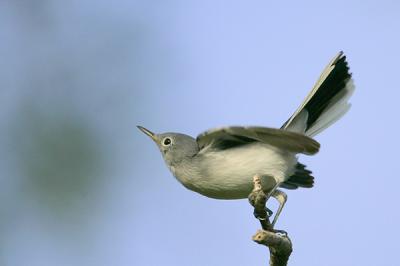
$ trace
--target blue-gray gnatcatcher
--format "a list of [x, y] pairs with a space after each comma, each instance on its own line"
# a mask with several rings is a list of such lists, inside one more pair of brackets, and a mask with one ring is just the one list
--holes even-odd
[[314, 178], [304, 165], [298, 162], [297, 154], [301, 153], [309, 155], [317, 154], [320, 144], [311, 138], [325, 129], [342, 117], [350, 108], [348, 100], [354, 90], [354, 86], [344, 54], [340, 52], [327, 66], [309, 94], [301, 105], [296, 111], [283, 125], [280, 129], [261, 127], [227, 127], [209, 130], [201, 134], [195, 139], [187, 135], [176, 133], [155, 134], [141, 126], [137, 127], [147, 135], [157, 144], [166, 163], [172, 173], [185, 187], [208, 197], [219, 199], [246, 199], [253, 189], [253, 176], [257, 175], [261, 176], [262, 186], [266, 193], [279, 201], [279, 207], [272, 223], [274, 225], [286, 201], [286, 194], [277, 188], [296, 189], [300, 187], [309, 188], [313, 186]]

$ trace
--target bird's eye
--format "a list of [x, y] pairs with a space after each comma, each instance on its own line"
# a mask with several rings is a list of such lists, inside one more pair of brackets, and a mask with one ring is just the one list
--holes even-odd
[[163, 144], [166, 146], [169, 146], [171, 143], [172, 142], [170, 138], [166, 138], [163, 140]]

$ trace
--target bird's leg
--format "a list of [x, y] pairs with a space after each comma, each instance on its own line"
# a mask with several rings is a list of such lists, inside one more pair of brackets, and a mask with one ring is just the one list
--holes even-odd
[[287, 194], [282, 191], [277, 189], [272, 193], [272, 197], [274, 197], [279, 203], [279, 207], [276, 213], [272, 223], [272, 227], [274, 227], [285, 204], [287, 200]]
[[273, 192], [277, 187], [277, 185], [275, 185], [271, 191], [267, 194], [263, 191], [261, 184], [261, 180], [260, 176], [256, 175], [253, 179], [254, 184], [254, 188], [253, 190], [248, 197], [250, 203], [254, 208], [254, 213], [255, 217], [259, 220], [263, 229], [266, 230], [273, 231], [273, 228], [270, 222], [269, 218], [272, 213], [267, 207], [266, 209], [266, 202], [271, 196]]
[[271, 222], [270, 224], [268, 213], [265, 206], [267, 199], [266, 195], [262, 189], [260, 176], [257, 175], [253, 177], [254, 187], [254, 188], [248, 197], [250, 203], [254, 208], [254, 216], [260, 221], [261, 225], [264, 230], [270, 230], [272, 229]]
[[[266, 202], [271, 195], [274, 197], [279, 197], [281, 200], [281, 194], [276, 190], [277, 184], [275, 183], [272, 190], [268, 189], [264, 191], [261, 185], [261, 180], [260, 176], [256, 175], [253, 179], [254, 187], [248, 198], [250, 203], [254, 208], [254, 212], [263, 215], [258, 217], [260, 222], [263, 230], [259, 230], [253, 237], [253, 240], [259, 244], [265, 245], [269, 248], [270, 254], [270, 265], [286, 265], [289, 257], [292, 251], [292, 244], [286, 232], [279, 230], [274, 230], [272, 225], [270, 222], [265, 206]], [[278, 215], [281, 209], [282, 208], [278, 209]], [[274, 221], [277, 219], [275, 217]]]
[[278, 200], [279, 203], [279, 207], [275, 216], [272, 223], [271, 225], [270, 223], [271, 229], [270, 231], [284, 235], [287, 235], [287, 232], [283, 230], [278, 230], [274, 229], [274, 226], [279, 216], [281, 211], [282, 211], [283, 207], [286, 202], [287, 196], [283, 191], [277, 189], [279, 186], [279, 184], [276, 184], [271, 191], [267, 194], [266, 199], [267, 201], [271, 196]]
[[[278, 186], [276, 180], [271, 176], [260, 176], [259, 179], [260, 179], [258, 184], [257, 182], [257, 189], [254, 187], [252, 194], [260, 194], [254, 191], [259, 189], [263, 190], [263, 196], [265, 196], [265, 203], [270, 198], [273, 192]], [[254, 208], [254, 214], [255, 218], [260, 219], [265, 219], [265, 212], [267, 217], [271, 217], [273, 213], [272, 209], [271, 211], [264, 203], [264, 205], [263, 209], [259, 208]], [[254, 176], [253, 180], [253, 184], [255, 181]]]
[[[279, 186], [279, 184], [275, 184], [275, 186], [266, 194], [263, 190], [261, 184], [261, 180], [259, 176], [255, 176], [253, 179], [254, 184], [254, 188], [248, 197], [249, 201], [254, 208], [254, 213], [255, 217], [259, 220], [262, 227], [265, 230], [284, 235], [287, 235], [286, 231], [274, 229], [274, 226], [284, 205], [286, 201], [286, 194], [283, 192], [277, 189]], [[269, 219], [270, 216], [268, 210], [269, 210], [266, 206], [266, 202], [271, 196], [275, 198], [279, 201], [280, 205], [277, 212], [275, 216], [272, 225]]]
[[[274, 194], [277, 189], [278, 185], [276, 185], [266, 196], [266, 203], [272, 195], [273, 198], [274, 196]], [[265, 210], [267, 213], [268, 217], [271, 217], [273, 215], [273, 211], [271, 210], [265, 205]], [[255, 210], [254, 214], [257, 219], [258, 217], [255, 209], [254, 212]]]

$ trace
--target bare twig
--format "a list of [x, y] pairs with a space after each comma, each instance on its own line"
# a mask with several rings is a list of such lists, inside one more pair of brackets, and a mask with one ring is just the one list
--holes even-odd
[[264, 245], [268, 247], [270, 252], [270, 266], [282, 266], [287, 265], [288, 260], [290, 255], [292, 251], [292, 244], [289, 238], [286, 233], [282, 233], [283, 231], [273, 229], [269, 219], [268, 212], [265, 205], [268, 199], [261, 186], [261, 181], [259, 176], [253, 177], [254, 187], [252, 193], [248, 196], [250, 204], [254, 207], [254, 213], [261, 223], [262, 229], [258, 231], [253, 237], [253, 239], [256, 243]]

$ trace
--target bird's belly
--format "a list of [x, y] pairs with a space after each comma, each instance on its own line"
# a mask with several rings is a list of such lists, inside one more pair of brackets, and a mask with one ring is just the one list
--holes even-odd
[[256, 174], [261, 176], [262, 184], [264, 190], [269, 191], [278, 184], [285, 181], [287, 177], [293, 173], [293, 168], [297, 161], [295, 154], [284, 152], [268, 145], [248, 145], [239, 148], [222, 151], [218, 151], [205, 155], [201, 162], [201, 169], [205, 169], [199, 173], [199, 177], [191, 180], [192, 186], [190, 189], [208, 197], [220, 199], [236, 199], [247, 198], [253, 188], [253, 178]]

